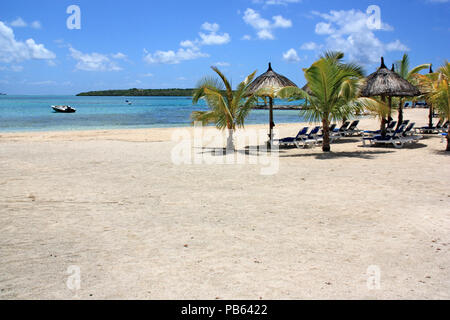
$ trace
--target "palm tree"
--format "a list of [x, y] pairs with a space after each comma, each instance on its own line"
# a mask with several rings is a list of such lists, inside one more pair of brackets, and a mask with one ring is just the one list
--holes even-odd
[[353, 63], [345, 64], [342, 61], [345, 55], [340, 52], [326, 52], [323, 56], [310, 67], [304, 70], [304, 74], [307, 81], [310, 93], [302, 89], [291, 87], [282, 88], [278, 93], [279, 98], [289, 98], [293, 100], [304, 99], [309, 102], [307, 106], [301, 113], [310, 122], [317, 122], [321, 121], [323, 126], [323, 144], [322, 148], [324, 152], [330, 152], [330, 122], [349, 118], [359, 111], [369, 106], [377, 105], [376, 101], [370, 98], [361, 98], [359, 95], [363, 82], [364, 73], [361, 67]]
[[193, 104], [196, 105], [201, 98], [205, 99], [210, 110], [208, 111], [194, 111], [191, 116], [193, 122], [200, 122], [204, 125], [214, 123], [217, 129], [222, 130], [228, 129], [227, 151], [234, 151], [234, 145], [233, 134], [237, 127], [242, 128], [247, 117], [258, 100], [254, 94], [248, 95], [247, 90], [249, 85], [255, 76], [256, 71], [250, 75], [238, 86], [237, 90], [233, 91], [231, 84], [221, 71], [216, 67], [211, 67], [217, 74], [221, 78], [210, 77], [206, 77], [200, 80], [194, 93], [193, 98]]
[[[425, 75], [419, 75], [416, 77], [419, 81], [419, 84], [425, 94], [426, 99], [431, 102], [434, 108], [439, 112], [441, 119], [446, 120], [450, 120], [450, 90], [449, 86], [450, 76], [450, 64], [447, 60], [443, 66], [439, 69], [437, 73], [433, 73]], [[450, 126], [449, 126], [447, 138], [447, 144], [446, 151], [450, 151]]]
[[[410, 70], [410, 62], [408, 54], [404, 53], [402, 60], [396, 62], [395, 66], [396, 72], [404, 79], [412, 83], [413, 83], [416, 75], [422, 70], [429, 68], [431, 64], [422, 64], [417, 66]], [[403, 103], [404, 101], [402, 97], [399, 97], [398, 114], [398, 121], [397, 128], [399, 128], [403, 121]]]

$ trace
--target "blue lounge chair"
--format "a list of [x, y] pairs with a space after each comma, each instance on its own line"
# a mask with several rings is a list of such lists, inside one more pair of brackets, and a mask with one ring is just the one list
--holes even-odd
[[410, 122], [410, 120], [404, 120], [399, 127], [402, 125], [408, 126]]
[[302, 137], [294, 142], [297, 147], [300, 148], [305, 148], [310, 146], [314, 146], [320, 142], [321, 142], [321, 139], [319, 135], [318, 135], [321, 128], [320, 126], [316, 126], [316, 127], [312, 129], [310, 133]]
[[428, 134], [438, 133], [442, 130], [443, 126], [442, 120], [439, 120], [437, 124], [433, 127], [427, 126], [419, 128], [416, 129], [416, 132]]
[[448, 130], [450, 125], [450, 121], [447, 121], [442, 127], [440, 130], [442, 133], [448, 133]]
[[[387, 127], [386, 130], [387, 133], [393, 133], [395, 130], [396, 124], [397, 126], [397, 121], [391, 121]], [[380, 135], [381, 134], [381, 130], [377, 130], [375, 131], [365, 131], [363, 132], [365, 136], [372, 137], [376, 135]]]
[[363, 132], [356, 127], [360, 124], [360, 120], [355, 120], [350, 126], [346, 131], [345, 129], [344, 136], [351, 137], [355, 135], [361, 135], [362, 133]]
[[303, 139], [301, 138], [305, 136], [306, 136], [308, 131], [309, 127], [304, 127], [303, 129], [299, 131], [296, 137], [289, 137], [282, 139], [278, 140], [279, 144], [284, 146], [289, 145], [295, 145], [295, 141]]
[[343, 125], [342, 124], [341, 128], [337, 129], [334, 130], [334, 133], [337, 133], [343, 135], [350, 125], [350, 121], [345, 121]]
[[405, 142], [403, 143], [413, 143], [417, 142], [423, 138], [423, 136], [414, 134], [414, 130], [415, 123], [412, 123], [408, 125], [408, 126], [402, 134], [400, 138]]
[[363, 138], [363, 145], [366, 146], [366, 142], [369, 142], [371, 146], [377, 144], [391, 144], [396, 148], [402, 148], [405, 142], [406, 141], [401, 138], [401, 136], [405, 130], [405, 126], [403, 125], [398, 129], [393, 133], [394, 134], [384, 136], [380, 135], [368, 138]]

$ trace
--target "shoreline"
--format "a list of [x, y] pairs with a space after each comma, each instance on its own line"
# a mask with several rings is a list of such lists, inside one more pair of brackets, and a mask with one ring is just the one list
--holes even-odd
[[[76, 130], [36, 131], [0, 132], [0, 142], [15, 141], [55, 141], [62, 140], [66, 141], [81, 140], [99, 140], [103, 139], [108, 140], [131, 141], [142, 142], [162, 142], [171, 141], [171, 136], [174, 131], [179, 130], [187, 130], [192, 133], [194, 128], [191, 124], [184, 126], [171, 127], [129, 128], [96, 129], [86, 130]], [[280, 136], [295, 136], [301, 128], [306, 127], [321, 126], [321, 123], [309, 123], [300, 121], [289, 123], [277, 123], [274, 130], [279, 130]], [[406, 112], [406, 119], [408, 114], [412, 115], [411, 121], [416, 121], [416, 127], [424, 126], [428, 124], [428, 118], [426, 109], [411, 109]], [[365, 130], [378, 130], [380, 125], [377, 119], [367, 115], [363, 115], [354, 119], [360, 119], [359, 128]], [[261, 124], [246, 124], [244, 129], [237, 129], [236, 134], [242, 133], [249, 129], [263, 130], [268, 129], [268, 122]], [[215, 126], [205, 126], [204, 130], [211, 129], [215, 130]]]

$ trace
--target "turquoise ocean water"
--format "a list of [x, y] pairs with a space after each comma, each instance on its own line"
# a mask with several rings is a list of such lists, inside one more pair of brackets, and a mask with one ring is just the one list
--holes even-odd
[[[84, 130], [113, 129], [148, 128], [181, 127], [190, 125], [190, 115], [192, 111], [208, 109], [205, 103], [201, 102], [193, 107], [190, 97], [87, 97], [65, 96], [0, 96], [0, 132], [51, 131]], [[301, 122], [299, 111], [275, 111], [275, 123], [290, 123]], [[253, 110], [245, 123], [250, 124], [261, 124], [268, 123], [268, 110]], [[50, 105], [69, 105], [77, 109], [77, 113], [71, 114], [54, 113]], [[290, 104], [283, 101], [275, 101], [279, 104]], [[132, 101], [132, 106], [128, 105], [125, 100]]]

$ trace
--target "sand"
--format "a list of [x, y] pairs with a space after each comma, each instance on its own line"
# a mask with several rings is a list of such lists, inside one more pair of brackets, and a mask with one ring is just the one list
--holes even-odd
[[[171, 156], [175, 143], [170, 140], [175, 129], [148, 129], [50, 133], [26, 133], [0, 134], [0, 299], [450, 299], [450, 191], [448, 187], [450, 176], [449, 155], [438, 137], [427, 137], [418, 144], [401, 149], [387, 148], [363, 148], [360, 139], [354, 138], [332, 145], [333, 154], [325, 155], [319, 149], [284, 149], [279, 151], [279, 171], [272, 175], [261, 175], [262, 164], [210, 164], [174, 165]], [[421, 126], [427, 123], [427, 110], [408, 110], [405, 116]], [[295, 135], [303, 124], [277, 125], [281, 136]], [[377, 120], [363, 119], [360, 128], [377, 129]], [[373, 276], [367, 269], [381, 272], [375, 286], [367, 286]], [[247, 130], [262, 128], [266, 126], [249, 126]], [[207, 154], [210, 149], [196, 149]]]

